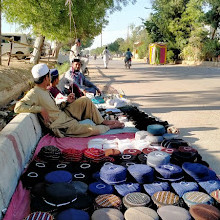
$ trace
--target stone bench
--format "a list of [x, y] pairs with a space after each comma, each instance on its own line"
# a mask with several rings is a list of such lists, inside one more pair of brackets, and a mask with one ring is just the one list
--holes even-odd
[[15, 190], [20, 176], [26, 165], [30, 159], [36, 147], [38, 142], [42, 135], [42, 130], [37, 117], [35, 114], [25, 113], [21, 113], [14, 118], [0, 133], [0, 195], [0, 219], [2, 219], [4, 210], [6, 210], [10, 202], [12, 196]]

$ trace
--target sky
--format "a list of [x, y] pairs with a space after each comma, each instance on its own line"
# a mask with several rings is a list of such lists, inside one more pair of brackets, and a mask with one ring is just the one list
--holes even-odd
[[[151, 7], [150, 0], [137, 0], [136, 4], [129, 3], [126, 7], [122, 7], [121, 11], [114, 12], [113, 14], [109, 14], [108, 21], [109, 19], [109, 24], [103, 29], [102, 36], [102, 45], [104, 45], [112, 43], [118, 38], [122, 38], [126, 39], [126, 38], [128, 34], [128, 28], [132, 23], [136, 26], [142, 25], [142, 21], [141, 18], [146, 19], [149, 17], [151, 11]], [[2, 20], [2, 33], [13, 33], [20, 32], [15, 29], [19, 27], [14, 24], [10, 24], [6, 23], [4, 17]], [[102, 46], [101, 45], [101, 35], [95, 37], [93, 45], [88, 49], [91, 49]]]

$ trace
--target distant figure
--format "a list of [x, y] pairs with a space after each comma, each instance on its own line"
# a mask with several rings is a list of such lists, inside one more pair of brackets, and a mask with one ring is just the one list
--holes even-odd
[[94, 55], [94, 59], [95, 61], [97, 57], [95, 53]]
[[110, 57], [111, 57], [110, 53], [107, 47], [103, 50], [102, 56], [103, 55], [104, 68], [105, 67], [107, 69]]

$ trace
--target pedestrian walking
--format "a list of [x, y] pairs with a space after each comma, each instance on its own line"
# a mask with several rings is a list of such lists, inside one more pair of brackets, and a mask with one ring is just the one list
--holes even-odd
[[107, 69], [110, 57], [111, 57], [110, 53], [107, 47], [103, 50], [102, 56], [103, 55], [104, 68], [105, 67]]

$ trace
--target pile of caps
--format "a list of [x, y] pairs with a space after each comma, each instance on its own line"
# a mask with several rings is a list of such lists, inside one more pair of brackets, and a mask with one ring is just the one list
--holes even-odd
[[[146, 131], [136, 132], [135, 137], [139, 148], [132, 147], [133, 142], [130, 139], [130, 145], [127, 141], [119, 140], [111, 140], [101, 139], [88, 143], [88, 148], [83, 151], [72, 149], [66, 149], [62, 151], [58, 148], [54, 146], [44, 146], [30, 164], [21, 177], [24, 186], [31, 190], [31, 207], [32, 213], [25, 219], [56, 219], [61, 220], [66, 219], [118, 220], [123, 219], [127, 220], [134, 219], [168, 220], [175, 219], [188, 220], [192, 219], [199, 220], [205, 220], [210, 219], [215, 220], [220, 219], [219, 203], [220, 201], [220, 181], [214, 171], [210, 169], [197, 150], [193, 148], [176, 134], [171, 134], [167, 133], [167, 127], [161, 124], [152, 124], [147, 126]], [[141, 149], [141, 143], [145, 143]]]

